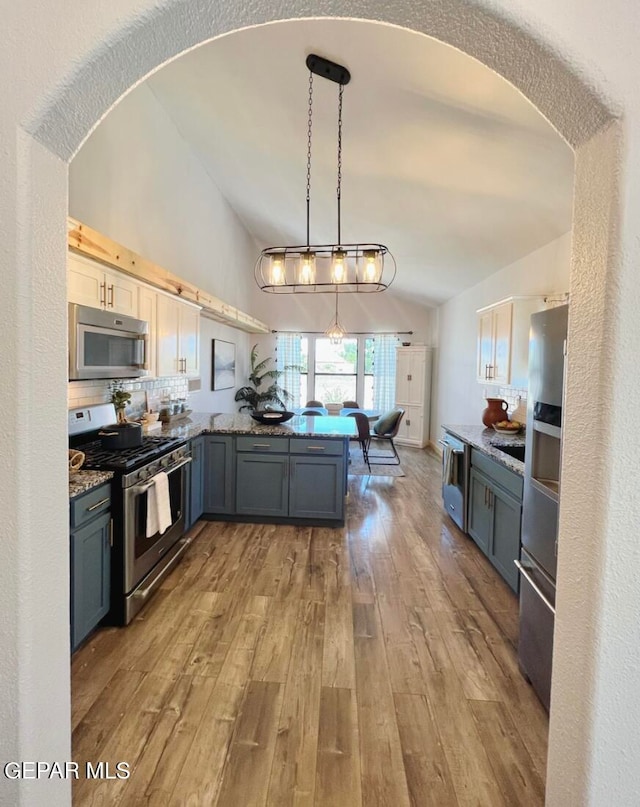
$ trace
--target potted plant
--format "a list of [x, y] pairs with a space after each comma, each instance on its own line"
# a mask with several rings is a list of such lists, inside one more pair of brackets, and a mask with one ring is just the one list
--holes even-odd
[[111, 392], [111, 401], [114, 405], [116, 413], [117, 423], [127, 423], [126, 408], [131, 398], [131, 393], [123, 389], [120, 382], [115, 381], [110, 384], [109, 388]]
[[279, 385], [277, 381], [287, 369], [298, 369], [296, 365], [289, 365], [282, 370], [267, 368], [272, 359], [270, 357], [258, 362], [258, 347], [256, 343], [251, 349], [249, 384], [238, 389], [235, 395], [235, 401], [241, 402], [240, 411], [253, 412], [257, 410], [272, 408], [273, 404], [286, 411], [286, 403], [291, 397], [290, 393]]

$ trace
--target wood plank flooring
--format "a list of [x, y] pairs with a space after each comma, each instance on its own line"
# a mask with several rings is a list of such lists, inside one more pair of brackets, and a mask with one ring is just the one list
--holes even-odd
[[128, 762], [133, 773], [128, 780], [74, 781], [74, 805], [213, 807], [530, 807], [543, 804], [548, 717], [516, 667], [517, 600], [476, 547], [441, 511], [439, 461], [431, 453], [405, 448], [401, 453], [405, 478], [351, 476], [346, 527], [339, 529], [201, 522], [189, 553], [130, 627], [101, 629], [72, 658], [73, 760]]

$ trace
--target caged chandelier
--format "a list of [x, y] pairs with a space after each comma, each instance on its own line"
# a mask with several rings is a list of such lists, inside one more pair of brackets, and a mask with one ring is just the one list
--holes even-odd
[[[255, 267], [255, 280], [263, 291], [271, 293], [346, 292], [381, 292], [388, 288], [395, 276], [396, 270], [395, 260], [385, 245], [377, 243], [342, 244], [341, 229], [342, 139], [342, 114], [343, 92], [351, 77], [347, 68], [311, 53], [306, 60], [309, 76], [307, 142], [306, 211], [306, 245], [270, 247], [261, 252]], [[313, 80], [314, 74], [338, 83], [337, 178], [337, 244], [311, 245], [310, 238], [312, 113], [313, 109]]]

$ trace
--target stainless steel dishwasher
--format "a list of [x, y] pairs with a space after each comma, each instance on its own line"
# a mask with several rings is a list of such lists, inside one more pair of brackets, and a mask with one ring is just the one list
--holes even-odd
[[442, 459], [442, 487], [443, 505], [446, 512], [463, 532], [467, 533], [468, 516], [467, 509], [469, 482], [470, 458], [470, 445], [445, 431], [444, 437], [438, 441], [443, 450]]

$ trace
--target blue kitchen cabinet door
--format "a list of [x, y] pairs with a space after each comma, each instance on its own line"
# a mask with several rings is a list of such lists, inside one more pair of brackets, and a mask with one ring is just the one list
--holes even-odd
[[203, 480], [202, 491], [204, 514], [229, 514], [234, 512], [234, 451], [233, 438], [229, 436], [221, 436], [205, 435], [203, 445], [204, 449], [202, 474]]
[[295, 456], [291, 460], [289, 515], [293, 517], [344, 520], [344, 473], [345, 465], [343, 457]]
[[276, 517], [289, 516], [289, 455], [263, 454], [239, 454], [237, 456], [236, 485], [236, 510], [238, 514]]
[[492, 529], [492, 512], [490, 508], [490, 497], [491, 483], [484, 475], [472, 468], [470, 474], [469, 501], [468, 526], [469, 533], [479, 547], [485, 554], [489, 554]]
[[203, 473], [204, 437], [198, 437], [191, 441], [191, 453], [192, 461], [188, 466], [190, 479], [189, 482], [188, 511], [187, 528], [190, 528], [201, 516], [204, 510], [204, 506]]
[[521, 520], [521, 502], [494, 485], [492, 500], [493, 520], [492, 539], [489, 554], [489, 558], [504, 579], [514, 591], [518, 591], [519, 574], [514, 562], [520, 559]]
[[104, 513], [71, 534], [71, 649], [75, 649], [109, 611], [110, 605], [111, 518], [110, 513]]

